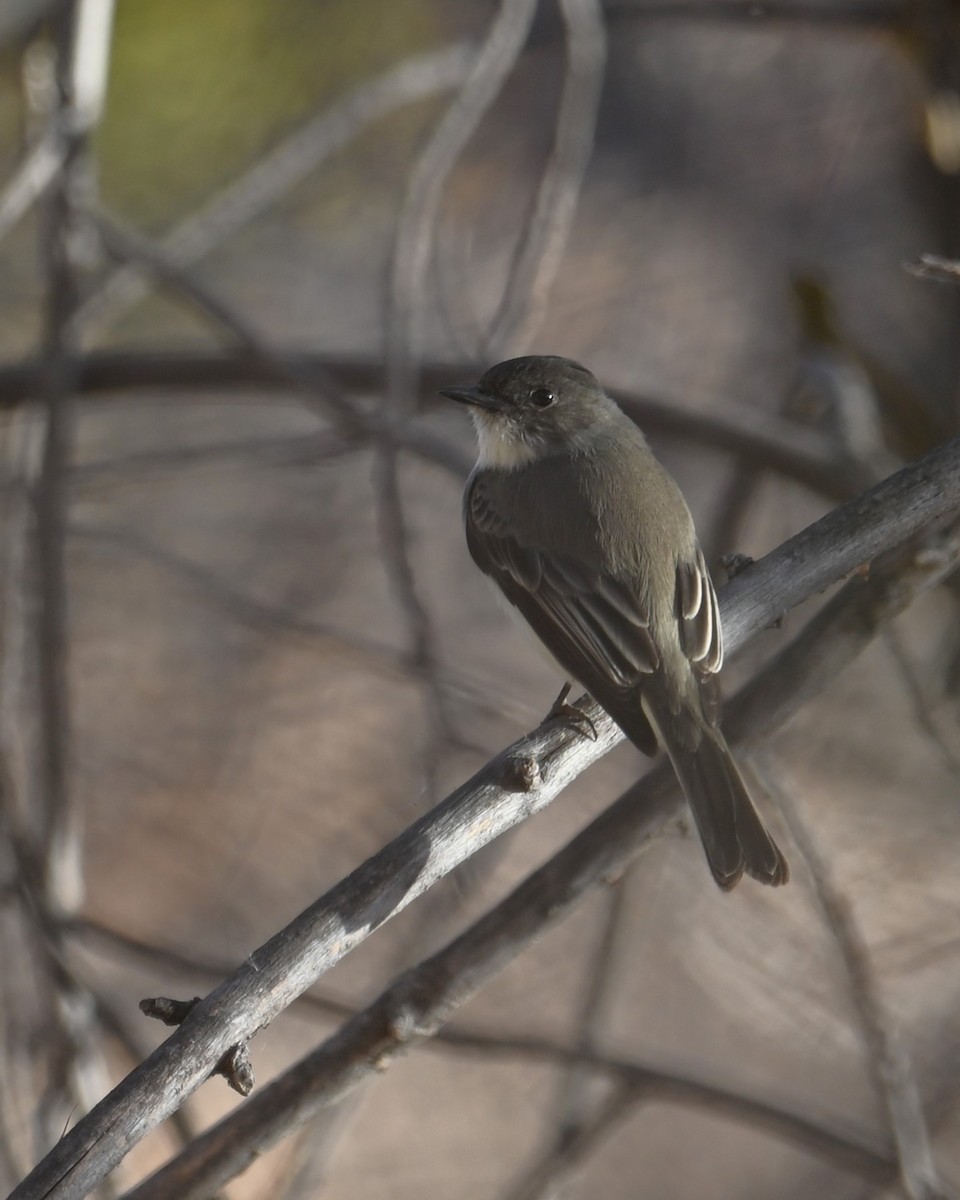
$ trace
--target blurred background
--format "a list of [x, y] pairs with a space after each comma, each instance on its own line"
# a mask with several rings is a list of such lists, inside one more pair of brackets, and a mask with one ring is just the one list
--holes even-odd
[[[545, 715], [560, 682], [482, 584], [463, 545], [459, 495], [474, 452], [469, 421], [433, 393], [512, 353], [560, 353], [580, 360], [625, 397], [688, 496], [708, 554], [761, 555], [841, 501], [957, 432], [960, 291], [904, 270], [905, 259], [960, 253], [960, 12], [957, 0], [557, 0], [205, 0], [6, 0], [0, 10], [0, 398], [2, 425], [0, 748], [2, 752], [0, 1182], [12, 1186], [75, 1119], [164, 1037], [136, 1008], [141, 996], [204, 994], [289, 919]], [[285, 1142], [228, 1188], [236, 1197], [789, 1197], [899, 1195], [897, 1180], [806, 1146], [722, 1102], [696, 1105], [656, 1088], [622, 1095], [602, 1078], [510, 1049], [530, 1033], [715, 1084], [892, 1154], [894, 1124], [876, 1045], [887, 1038], [943, 1188], [960, 1181], [960, 759], [957, 591], [945, 586], [918, 602], [757, 757], [758, 795], [794, 870], [789, 888], [716, 891], [696, 838], [674, 827], [617, 884], [590, 897], [456, 1016], [454, 1026], [487, 1034], [483, 1051], [436, 1042], [405, 1057], [341, 1108]], [[552, 804], [370, 938], [252, 1044], [258, 1080], [266, 1080], [337, 1028], [335, 1004], [362, 1008], [400, 971], [445, 943], [612, 801], [648, 764], [622, 745]], [[112, 1194], [130, 1186], [236, 1101], [217, 1079], [125, 1161]], [[725, 674], [729, 692], [811, 615], [807, 609], [761, 637]], [[386, 422], [402, 432], [400, 449], [373, 436]]]

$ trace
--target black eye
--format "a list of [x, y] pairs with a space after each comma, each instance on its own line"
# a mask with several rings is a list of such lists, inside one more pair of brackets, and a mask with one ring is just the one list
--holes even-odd
[[546, 388], [537, 388], [530, 394], [530, 402], [535, 406], [539, 408], [544, 408], [548, 407], [554, 403], [556, 399], [555, 393]]

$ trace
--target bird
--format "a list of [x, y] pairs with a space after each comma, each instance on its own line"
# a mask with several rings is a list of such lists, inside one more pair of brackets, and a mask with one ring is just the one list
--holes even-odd
[[568, 678], [578, 681], [645, 756], [665, 748], [689, 805], [714, 879], [725, 892], [733, 888], [745, 873], [765, 884], [781, 885], [789, 879], [788, 864], [756, 809], [720, 727], [719, 674], [723, 660], [723, 642], [717, 598], [689, 510], [677, 484], [653, 454], [641, 430], [606, 393], [592, 372], [574, 360], [552, 354], [513, 358], [489, 368], [475, 385], [440, 388], [442, 395], [468, 407], [477, 433], [478, 457], [464, 490], [463, 511], [469, 554], [526, 621]]

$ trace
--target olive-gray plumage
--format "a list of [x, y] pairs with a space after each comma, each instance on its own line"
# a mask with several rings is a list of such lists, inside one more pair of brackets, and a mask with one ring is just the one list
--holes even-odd
[[443, 389], [445, 395], [469, 405], [478, 432], [479, 456], [463, 497], [468, 547], [477, 565], [496, 582], [566, 672], [585, 686], [641, 751], [652, 756], [661, 742], [669, 755], [692, 810], [714, 878], [724, 890], [733, 887], [745, 870], [764, 883], [781, 884], [789, 877], [786, 862], [759, 817], [718, 726], [717, 674], [722, 664], [722, 636], [716, 597], [686, 503], [672, 478], [655, 459], [639, 429], [604, 392], [593, 375], [577, 363], [551, 355], [513, 359], [490, 368], [475, 387]]

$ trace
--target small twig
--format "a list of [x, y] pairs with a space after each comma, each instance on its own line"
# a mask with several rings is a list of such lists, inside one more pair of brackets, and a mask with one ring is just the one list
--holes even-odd
[[[199, 260], [292, 190], [322, 163], [361, 134], [365, 128], [399, 108], [417, 102], [457, 85], [473, 60], [473, 48], [464, 42], [409, 59], [349, 92], [259, 160], [251, 169], [164, 237], [161, 248], [170, 261], [183, 269]], [[95, 337], [149, 292], [149, 282], [138, 265], [124, 265], [85, 301], [75, 316], [86, 337]]]
[[532, 216], [525, 224], [499, 308], [484, 343], [483, 356], [500, 358], [525, 351], [543, 322], [550, 291], [563, 261], [592, 149], [606, 60], [606, 33], [602, 6], [598, 0], [559, 0], [566, 40], [566, 70], [552, 152], [539, 187]]
[[895, 662], [902, 681], [913, 706], [914, 718], [918, 726], [936, 749], [945, 767], [956, 779], [960, 779], [960, 758], [949, 745], [936, 723], [916, 669], [894, 627], [885, 630], [884, 639]]
[[[259, 631], [308, 638], [322, 644], [324, 651], [344, 656], [370, 670], [391, 678], [414, 676], [428, 681], [411, 652], [317, 619], [303, 616], [244, 591], [210, 567], [131, 529], [89, 524], [74, 519], [69, 526], [69, 535], [136, 555], [174, 574], [206, 595], [233, 619]], [[497, 717], [511, 715], [519, 720], [530, 718], [531, 707], [500, 689], [494, 696], [494, 683], [487, 683], [461, 670], [445, 668], [439, 678], [446, 695], [467, 699], [474, 711]]]
[[395, 411], [407, 406], [418, 389], [417, 371], [419, 358], [424, 287], [440, 202], [445, 184], [463, 150], [501, 90], [523, 49], [536, 8], [536, 0], [500, 0], [492, 23], [458, 95], [445, 113], [411, 172], [396, 231], [385, 322], [388, 399]]
[[[625, 882], [629, 873], [614, 883], [604, 896], [606, 907], [602, 929], [584, 973], [587, 985], [578, 1019], [576, 1045], [579, 1050], [596, 1050], [602, 1034], [606, 1002], [616, 978], [617, 956], [616, 952], [627, 911]], [[578, 1138], [585, 1128], [593, 1125], [593, 1116], [585, 1102], [585, 1094], [589, 1073], [583, 1066], [574, 1066], [567, 1073], [562, 1083], [553, 1141], [554, 1152], [562, 1154], [570, 1141]]]
[[903, 265], [908, 272], [920, 278], [955, 284], [960, 284], [960, 261], [946, 258], [928, 253], [924, 253], [914, 260], [907, 260]]
[[[266, 382], [300, 392], [317, 380], [334, 380], [343, 395], [355, 392], [374, 394], [382, 387], [383, 363], [379, 359], [305, 353], [271, 347], [270, 362], [253, 353], [246, 357], [228, 352], [200, 351], [116, 353], [103, 351], [77, 357], [75, 386], [81, 394], [104, 396], [113, 394], [129, 398], [130, 389], [260, 389]], [[640, 395], [615, 386], [608, 390], [647, 433], [673, 437], [731, 455], [797, 482], [834, 501], [847, 500], [876, 481], [837, 461], [825, 437], [803, 430], [775, 415], [762, 414], [728, 397], [718, 398], [715, 411], [707, 412], [676, 399]], [[352, 419], [359, 434], [377, 435], [388, 431], [396, 444], [462, 478], [473, 464], [473, 458], [421, 426], [406, 424], [389, 429], [378, 415], [355, 411]], [[34, 361], [0, 367], [0, 408], [10, 410], [21, 406], [36, 389], [40, 369]], [[423, 391], [429, 396], [452, 381], [475, 374], [475, 366], [459, 362], [421, 364]]]
[[439, 672], [431, 620], [418, 591], [410, 554], [406, 515], [399, 483], [396, 449], [382, 442], [376, 449], [373, 478], [377, 508], [379, 539], [387, 576], [406, 623], [410, 644], [410, 657], [415, 669], [424, 678], [430, 734], [423, 756], [427, 795], [432, 804], [437, 801], [436, 780], [440, 754], [444, 742], [455, 743], [459, 740], [449, 719]]
[[56, 131], [48, 131], [32, 146], [21, 164], [0, 194], [0, 241], [13, 230], [19, 221], [52, 184], [64, 162], [65, 150], [62, 136]]
[[903, 1187], [910, 1200], [931, 1200], [944, 1194], [934, 1162], [919, 1090], [908, 1054], [884, 1006], [867, 947], [863, 943], [849, 900], [837, 886], [830, 870], [793, 799], [778, 783], [779, 774], [774, 757], [766, 754], [762, 774], [764, 785], [776, 798], [792, 838], [809, 869], [818, 902], [842, 958], [868, 1050], [874, 1085], [886, 1110], [897, 1153], [897, 1159]]
[[[231, 1088], [243, 1096], [249, 1095], [255, 1085], [254, 1072], [245, 1042], [229, 1047], [213, 1069], [212, 1074], [224, 1077]], [[198, 996], [186, 1002], [163, 997], [143, 998], [138, 1007], [144, 1015], [159, 1020], [167, 1026], [179, 1027], [202, 998]]]
[[589, 1114], [580, 1118], [563, 1141], [558, 1143], [527, 1170], [521, 1180], [505, 1192], [506, 1200], [541, 1200], [555, 1195], [559, 1185], [569, 1178], [571, 1172], [584, 1163], [604, 1138], [610, 1135], [616, 1126], [627, 1118], [644, 1098], [644, 1093], [636, 1088], [620, 1084], [609, 1096], [599, 1102]]
[[[711, 1110], [754, 1127], [761, 1127], [830, 1161], [875, 1179], [888, 1178], [897, 1168], [891, 1152], [864, 1132], [845, 1128], [840, 1121], [814, 1120], [775, 1101], [742, 1096], [687, 1069], [623, 1058], [593, 1047], [570, 1047], [566, 1042], [539, 1036], [496, 1033], [450, 1024], [439, 1029], [424, 1049], [447, 1053], [459, 1053], [489, 1059], [490, 1055], [590, 1071], [643, 1092], [648, 1099], [660, 1098]], [[131, 954], [152, 968], [220, 981], [232, 968], [232, 964], [201, 961], [185, 953], [144, 943], [94, 922], [75, 918], [64, 930], [105, 945], [126, 958]], [[351, 1018], [357, 1015], [357, 1007], [312, 991], [299, 996], [295, 1007], [327, 1023], [330, 1017]]]

